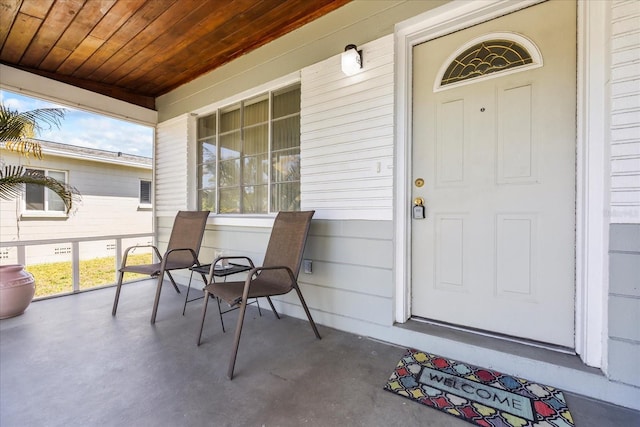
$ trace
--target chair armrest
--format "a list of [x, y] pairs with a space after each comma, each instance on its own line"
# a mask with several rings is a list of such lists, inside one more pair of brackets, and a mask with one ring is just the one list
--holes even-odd
[[199, 260], [198, 262], [197, 256], [195, 252], [192, 248], [175, 248], [166, 252], [164, 258], [161, 263], [161, 268], [163, 271], [165, 266], [169, 259], [169, 255], [173, 253], [178, 252], [188, 251], [192, 254], [193, 261], [192, 265], [195, 264], [199, 265]]
[[242, 300], [247, 300], [249, 291], [251, 284], [252, 280], [262, 271], [275, 270], [283, 270], [287, 271], [291, 281], [291, 286], [297, 284], [297, 280], [294, 275], [292, 271], [289, 267], [285, 266], [273, 266], [267, 267], [261, 266], [263, 267], [257, 267], [252, 269], [248, 272], [244, 287], [243, 292]]
[[162, 260], [162, 257], [157, 247], [153, 245], [136, 245], [134, 246], [126, 247], [121, 264], [121, 268], [127, 265], [126, 262], [130, 251], [135, 249], [138, 248], [152, 248], [155, 252], [155, 253], [159, 260]]
[[285, 266], [272, 266], [268, 267], [262, 266], [261, 267], [257, 267], [252, 269], [249, 273], [253, 275], [254, 274], [258, 274], [263, 271], [272, 270], [286, 270], [288, 273], [292, 281], [296, 282], [296, 279], [292, 271], [289, 267]]

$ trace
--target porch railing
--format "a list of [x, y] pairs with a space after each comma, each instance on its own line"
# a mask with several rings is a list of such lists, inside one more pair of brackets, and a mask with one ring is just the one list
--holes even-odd
[[65, 238], [38, 240], [28, 240], [18, 241], [0, 242], [0, 248], [16, 248], [17, 263], [27, 265], [26, 247], [35, 246], [62, 244], [71, 244], [72, 285], [72, 293], [80, 292], [80, 263], [81, 259], [80, 244], [84, 242], [105, 241], [115, 241], [115, 272], [112, 285], [117, 282], [117, 271], [121, 264], [123, 252], [123, 240], [149, 237], [153, 237], [154, 233], [138, 233], [135, 234], [95, 236], [87, 237]]

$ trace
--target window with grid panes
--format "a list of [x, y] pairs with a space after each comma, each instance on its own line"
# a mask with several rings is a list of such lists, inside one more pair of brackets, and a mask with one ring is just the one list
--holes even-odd
[[288, 87], [262, 94], [222, 108], [212, 114], [198, 118], [198, 197], [200, 209], [225, 214], [264, 214], [272, 212], [300, 210], [300, 85]]

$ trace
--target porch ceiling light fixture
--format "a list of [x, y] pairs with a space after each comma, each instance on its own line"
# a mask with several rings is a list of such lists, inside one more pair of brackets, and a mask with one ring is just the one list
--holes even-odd
[[355, 44], [350, 44], [345, 47], [344, 51], [341, 55], [341, 65], [343, 73], [349, 76], [356, 74], [362, 67], [362, 50], [358, 50]]

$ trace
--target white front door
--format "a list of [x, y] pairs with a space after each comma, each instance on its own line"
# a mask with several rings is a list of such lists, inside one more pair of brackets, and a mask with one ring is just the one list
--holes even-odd
[[[413, 76], [412, 197], [424, 199], [426, 218], [411, 220], [412, 287], [411, 310], [413, 316], [574, 348], [575, 226], [576, 4], [569, 1], [549, 1], [416, 46], [413, 50]], [[471, 79], [439, 89], [436, 80], [448, 58], [462, 47], [472, 47], [472, 40], [487, 40], [488, 45], [506, 35], [523, 36], [539, 49], [543, 66], [520, 71], [516, 68]], [[468, 64], [482, 75], [497, 55], [478, 52], [483, 61]]]

